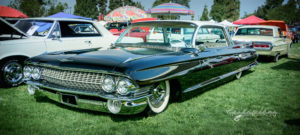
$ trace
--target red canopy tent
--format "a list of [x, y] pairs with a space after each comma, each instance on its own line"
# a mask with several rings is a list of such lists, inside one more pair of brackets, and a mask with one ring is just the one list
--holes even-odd
[[21, 12], [13, 8], [12, 8], [5, 6], [0, 6], [0, 17], [13, 18], [28, 18], [28, 16]]
[[233, 24], [244, 25], [255, 25], [260, 23], [261, 22], [266, 21], [253, 15], [251, 16], [250, 16], [246, 18], [239, 20], [233, 22]]

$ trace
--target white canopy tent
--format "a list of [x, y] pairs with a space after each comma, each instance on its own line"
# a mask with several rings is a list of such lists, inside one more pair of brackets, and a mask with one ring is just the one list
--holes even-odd
[[222, 24], [228, 27], [235, 27], [240, 25], [233, 24], [233, 23], [226, 20], [223, 21], [219, 23]]

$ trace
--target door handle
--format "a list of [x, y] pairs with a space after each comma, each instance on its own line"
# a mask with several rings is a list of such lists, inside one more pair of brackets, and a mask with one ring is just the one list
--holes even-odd
[[89, 43], [90, 45], [91, 41], [84, 41], [85, 43]]

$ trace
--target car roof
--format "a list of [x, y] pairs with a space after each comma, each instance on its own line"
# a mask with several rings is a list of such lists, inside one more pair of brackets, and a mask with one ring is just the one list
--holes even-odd
[[151, 22], [153, 23], [158, 22], [156, 23], [163, 22], [170, 22], [168, 23], [177, 22], [188, 23], [192, 23], [199, 26], [206, 25], [212, 25], [216, 26], [225, 27], [224, 25], [218, 23], [207, 21], [198, 21], [182, 20], [156, 20], [152, 21], [144, 21], [136, 22], [133, 24], [138, 24], [146, 22]]
[[29, 18], [19, 19], [22, 20], [41, 20], [56, 21], [75, 21], [88, 22], [92, 22], [94, 21], [82, 19], [78, 19], [64, 18], [56, 18], [48, 17], [50, 18], [46, 17], [38, 17], [36, 18]]
[[280, 28], [276, 26], [264, 25], [247, 25], [245, 26], [241, 26], [238, 28], [269, 28], [271, 29], [276, 28]]

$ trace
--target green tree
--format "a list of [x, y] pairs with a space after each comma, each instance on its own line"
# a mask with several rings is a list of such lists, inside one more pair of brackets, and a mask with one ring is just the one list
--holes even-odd
[[46, 11], [47, 4], [48, 6], [50, 2], [51, 1], [41, 0], [15, 0], [10, 2], [9, 7], [11, 7], [19, 10], [26, 14], [27, 16], [32, 17], [40, 17], [45, 15]]
[[240, 14], [239, 15], [240, 9], [240, 1], [238, 0], [214, 0], [214, 3], [211, 8], [210, 15], [211, 16], [213, 20], [220, 22], [226, 19], [226, 20], [233, 21], [238, 19]]
[[144, 8], [140, 2], [135, 2], [135, 7], [139, 8], [143, 10], [144, 10]]
[[97, 6], [98, 4], [100, 14], [104, 15], [108, 12], [106, 11], [107, 5], [107, 0], [97, 0]]
[[284, 0], [266, 0], [265, 4], [261, 6], [259, 6], [257, 10], [253, 13], [258, 17], [263, 19], [267, 19], [267, 13], [273, 9], [277, 8], [281, 8], [282, 4]]
[[254, 14], [249, 14], [246, 12], [244, 12], [244, 16], [240, 18], [242, 18], [243, 19], [248, 17]]
[[208, 21], [209, 20], [208, 13], [207, 5], [206, 4], [202, 13], [202, 15], [200, 19], [200, 21]]
[[109, 12], [119, 7], [123, 6], [123, 4], [122, 0], [109, 0], [109, 4], [108, 9], [109, 7]]
[[299, 8], [300, 0], [289, 0], [286, 4], [282, 5], [283, 1], [284, 0], [267, 0], [264, 5], [261, 6], [253, 13], [257, 16], [266, 20], [282, 20], [286, 22], [288, 24], [292, 24], [300, 20], [299, 14], [300, 14]]
[[66, 3], [62, 4], [60, 1], [57, 5], [53, 4], [51, 4], [50, 8], [47, 13], [47, 16], [55, 14], [59, 12], [63, 12], [68, 8], [68, 4]]
[[98, 9], [97, 8], [97, 1], [91, 0], [76, 0], [76, 3], [74, 7], [74, 14], [77, 15], [91, 18], [96, 19], [99, 13]]
[[270, 11], [266, 14], [266, 18], [269, 20], [282, 20], [289, 24], [292, 24], [298, 20], [299, 20], [298, 14], [297, 13], [299, 9], [297, 9], [297, 2], [294, 0], [289, 0], [285, 5], [281, 5], [271, 9], [267, 11]]

